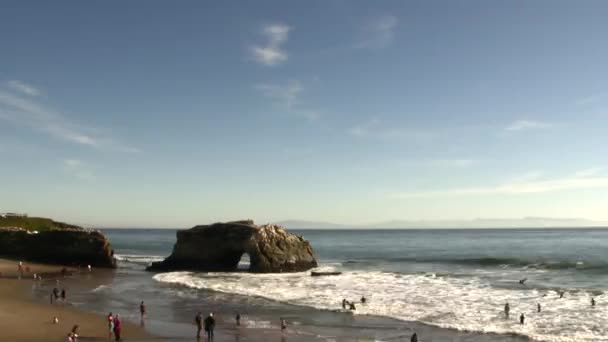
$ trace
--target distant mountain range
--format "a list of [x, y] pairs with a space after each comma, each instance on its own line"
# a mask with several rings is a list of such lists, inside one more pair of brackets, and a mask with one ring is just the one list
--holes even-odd
[[595, 227], [608, 227], [608, 222], [595, 221], [584, 219], [572, 218], [523, 217], [525, 218], [505, 219], [489, 219], [481, 218], [470, 220], [396, 220], [381, 222], [373, 224], [354, 225], [340, 224], [327, 222], [296, 220], [289, 220], [274, 222], [276, 224], [293, 229], [370, 229], [374, 228], [379, 229], [421, 229], [480, 228], [562, 228]]

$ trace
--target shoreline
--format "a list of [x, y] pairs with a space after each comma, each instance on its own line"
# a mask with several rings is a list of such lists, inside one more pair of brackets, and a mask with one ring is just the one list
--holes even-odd
[[[24, 272], [23, 277], [19, 277], [18, 266], [18, 261], [4, 259], [0, 259], [0, 298], [0, 340], [20, 342], [63, 341], [74, 325], [79, 325], [80, 341], [108, 341], [108, 329], [106, 323], [106, 318], [102, 315], [83, 310], [73, 305], [58, 303], [53, 304], [43, 303], [32, 294], [37, 287], [60, 279], [64, 266], [60, 265], [26, 264], [30, 269], [29, 273]], [[143, 329], [132, 323], [124, 320], [124, 341], [149, 341], [158, 340], [158, 337], [152, 335]], [[42, 275], [42, 280], [34, 281], [33, 277], [34, 273]], [[55, 316], [60, 320], [57, 324], [52, 323]], [[74, 268], [64, 267], [72, 272], [76, 272]]]
[[[106, 310], [121, 314], [124, 323], [125, 341], [176, 341], [195, 340], [192, 320], [194, 308], [187, 301], [175, 304], [162, 301], [158, 304], [149, 303], [150, 298], [144, 297], [150, 312], [143, 328], [138, 325], [139, 318], [135, 307], [117, 307], [111, 302], [120, 299], [121, 295], [103, 293], [106, 287], [122, 286], [130, 280], [121, 277], [134, 276], [130, 270], [125, 273], [119, 270], [94, 269], [92, 273], [79, 272], [72, 268], [67, 268], [75, 273], [71, 276], [61, 277], [61, 266], [30, 264], [31, 272], [21, 280], [17, 279], [17, 261], [0, 259], [0, 295], [11, 299], [0, 302], [0, 340], [32, 342], [44, 340], [63, 341], [73, 324], [80, 324], [81, 341], [108, 341], [108, 335], [104, 312]], [[218, 319], [215, 342], [247, 341], [256, 342], [276, 341], [280, 342], [351, 341], [388, 341], [408, 339], [413, 331], [417, 331], [421, 341], [533, 341], [523, 336], [473, 332], [439, 327], [419, 322], [403, 321], [383, 316], [356, 315], [349, 317], [333, 311], [282, 304], [283, 308], [272, 312], [260, 311], [253, 306], [251, 312], [243, 314], [244, 325], [238, 328], [233, 324], [230, 312], [234, 307], [232, 302], [226, 298], [211, 301], [208, 297], [231, 296], [222, 292], [208, 293], [204, 291], [194, 290], [197, 309], [202, 307], [203, 315], [212, 310]], [[48, 294], [56, 285], [56, 277], [60, 282], [59, 288], [65, 286], [68, 290], [68, 305], [48, 304]], [[287, 332], [283, 335], [274, 325], [274, 319], [281, 316], [300, 320], [303, 325], [290, 325]], [[158, 305], [167, 305], [185, 311], [167, 316], [160, 313]], [[247, 315], [255, 322], [269, 322], [270, 326], [250, 326]], [[335, 320], [337, 316], [342, 321], [337, 326], [321, 323], [326, 319]], [[33, 282], [33, 272], [43, 275], [43, 283]], [[384, 331], [382, 338], [372, 338], [378, 328]], [[168, 285], [177, 290], [192, 291], [181, 285]], [[315, 316], [314, 321], [301, 321], [301, 318]], [[61, 320], [57, 325], [51, 323], [55, 315]], [[266, 301], [266, 298], [251, 298], [245, 300]], [[365, 335], [358, 335], [366, 330]], [[12, 315], [8, 312], [19, 312]], [[162, 287], [168, 286], [158, 283]]]

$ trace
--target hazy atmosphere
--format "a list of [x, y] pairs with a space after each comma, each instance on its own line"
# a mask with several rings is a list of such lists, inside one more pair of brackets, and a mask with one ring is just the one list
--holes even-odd
[[107, 227], [185, 227], [214, 221], [249, 218], [260, 222], [290, 220], [322, 221], [350, 225], [365, 225], [396, 220], [450, 221], [456, 227], [459, 220], [500, 219], [497, 226], [525, 217], [573, 218], [608, 222], [608, 136], [608, 46], [606, 42], [608, 1], [585, 1], [586, 7], [571, 1], [382, 1], [241, 2], [117, 2], [113, 5], [76, 1], [51, 2], [3, 1], [0, 8], [0, 212], [23, 212], [80, 224]]

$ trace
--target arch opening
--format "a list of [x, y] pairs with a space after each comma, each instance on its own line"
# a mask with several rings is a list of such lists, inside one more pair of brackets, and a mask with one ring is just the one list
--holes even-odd
[[244, 252], [241, 256], [236, 268], [237, 271], [250, 271], [251, 265], [251, 259], [250, 255], [246, 252]]

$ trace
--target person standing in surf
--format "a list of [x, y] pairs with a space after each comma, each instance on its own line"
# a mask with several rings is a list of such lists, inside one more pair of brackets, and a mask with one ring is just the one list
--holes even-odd
[[212, 341], [214, 336], [215, 320], [213, 316], [213, 313], [210, 313], [208, 317], [204, 320], [204, 328], [207, 334], [208, 340], [208, 341]]
[[202, 329], [202, 313], [199, 311], [195, 317], [195, 323], [197, 326], [197, 333], [196, 337], [199, 338], [200, 338], [200, 333]]
[[109, 328], [108, 339], [111, 340], [114, 332], [114, 318], [112, 313], [111, 311], [107, 317], [108, 327]]
[[539, 303], [537, 303], [537, 312], [540, 313], [541, 311], [541, 304]]
[[523, 325], [525, 320], [525, 317], [523, 313], [520, 315], [520, 324]]
[[411, 342], [418, 342], [418, 339], [417, 334], [415, 331], [414, 334], [411, 336], [410, 341]]
[[508, 320], [509, 316], [510, 308], [509, 303], [506, 303], [504, 307], [505, 318], [506, 317]]

